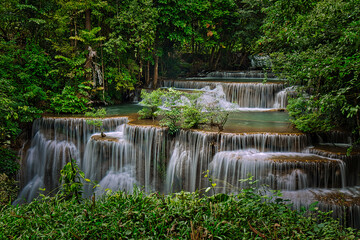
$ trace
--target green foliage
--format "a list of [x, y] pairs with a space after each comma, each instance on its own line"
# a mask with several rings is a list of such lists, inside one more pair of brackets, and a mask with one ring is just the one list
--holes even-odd
[[62, 79], [66, 79], [70, 82], [68, 83], [76, 84], [84, 81], [85, 70], [83, 65], [85, 64], [86, 59], [84, 56], [78, 55], [80, 56], [68, 57], [60, 55], [57, 55], [53, 57], [57, 60], [57, 62], [54, 68], [50, 73]]
[[84, 173], [80, 170], [74, 159], [70, 159], [72, 160], [66, 164], [60, 172], [60, 176], [59, 181], [61, 185], [61, 190], [59, 194], [60, 198], [63, 198], [67, 200], [73, 198], [80, 202], [81, 196], [82, 195], [83, 183], [80, 181], [85, 178], [85, 177]]
[[85, 112], [88, 108], [87, 104], [88, 100], [83, 96], [79, 94], [76, 94], [76, 92], [74, 88], [70, 86], [66, 86], [61, 93], [62, 94], [56, 94], [51, 100], [50, 108], [56, 113], [81, 113]]
[[[94, 189], [99, 186], [97, 183], [86, 178], [84, 172], [82, 172], [74, 159], [70, 159], [72, 160], [66, 164], [60, 172], [60, 176], [59, 180], [60, 184], [60, 191], [56, 193], [55, 197], [50, 199], [55, 202], [66, 200], [74, 200], [78, 203], [80, 203], [82, 199], [83, 188], [85, 184], [90, 184], [92, 187]], [[45, 201], [50, 198], [45, 195], [41, 194], [42, 199]], [[44, 188], [39, 190], [45, 190]]]
[[10, 178], [4, 173], [0, 173], [0, 206], [3, 205], [11, 204], [11, 202], [15, 199], [16, 199], [18, 191], [18, 187], [15, 180], [11, 178]]
[[152, 119], [156, 118], [159, 107], [163, 104], [163, 100], [162, 100], [166, 93], [166, 91], [162, 89], [159, 89], [149, 92], [143, 89], [141, 92], [141, 96], [142, 100], [139, 104], [145, 107], [143, 109], [139, 111], [140, 118], [143, 119], [148, 119], [152, 118]]
[[125, 68], [121, 68], [120, 71], [116, 68], [109, 68], [109, 69], [105, 76], [108, 80], [109, 84], [114, 87], [115, 90], [119, 91], [130, 90], [134, 90], [137, 83], [137, 80], [134, 75], [129, 70]]
[[182, 115], [181, 109], [178, 107], [173, 107], [168, 110], [160, 110], [158, 114], [162, 116], [162, 118], [159, 123], [160, 123], [160, 126], [168, 127], [169, 133], [171, 135], [173, 135], [177, 133], [180, 129], [179, 123], [182, 118], [181, 113]]
[[[87, 102], [95, 102], [106, 97], [107, 102], [116, 101], [123, 101], [129, 90], [133, 90], [140, 85], [148, 71], [147, 66], [153, 65], [155, 56], [159, 57], [159, 72], [164, 75], [173, 76], [182, 72], [177, 64], [190, 65], [182, 61], [181, 55], [191, 53], [195, 55], [211, 55], [213, 65], [217, 64], [220, 55], [225, 56], [234, 51], [251, 51], [251, 43], [258, 34], [258, 27], [263, 15], [260, 11], [259, 2], [226, 0], [177, 1], [129, 0], [119, 2], [114, 0], [60, 1], [27, 1], [11, 0], [0, 3], [0, 119], [0, 143], [9, 145], [17, 137], [24, 122], [31, 122], [45, 112], [66, 113], [83, 113], [87, 108]], [[195, 119], [177, 124], [187, 128], [195, 127], [204, 121], [194, 105], [187, 110], [183, 109], [188, 118]], [[95, 75], [104, 77], [101, 89], [90, 85], [91, 80], [96, 80]], [[348, 34], [342, 41], [351, 43], [357, 40], [350, 28]], [[153, 117], [155, 111], [144, 110], [144, 117]], [[88, 46], [93, 49], [93, 58], [89, 58]], [[352, 28], [357, 29], [357, 25], [353, 23]], [[101, 98], [96, 91], [102, 91]], [[90, 16], [84, 17], [89, 12]]]
[[106, 109], [102, 108], [99, 108], [95, 111], [90, 111], [85, 113], [85, 116], [90, 118], [94, 118], [95, 119], [87, 120], [86, 119], [87, 124], [92, 125], [100, 129], [101, 131], [101, 136], [104, 136], [103, 130], [104, 130], [102, 126], [103, 126], [103, 119], [106, 115]]
[[271, 53], [273, 68], [282, 77], [286, 78], [291, 85], [299, 85], [300, 98], [290, 101], [288, 108], [290, 114], [296, 127], [306, 132], [327, 131], [335, 127], [340, 127], [353, 132], [355, 137], [360, 137], [360, 114], [359, 110], [360, 88], [359, 74], [360, 58], [358, 51], [360, 39], [358, 34], [360, 27], [360, 12], [359, 1], [355, 0], [345, 1], [330, 0], [310, 1], [291, 1], [277, 0], [267, 5], [264, 9], [266, 16], [265, 22], [263, 26], [264, 36], [258, 41], [261, 51]]
[[0, 146], [0, 173], [3, 173], [10, 177], [14, 177], [19, 169], [19, 165], [17, 161], [17, 157], [15, 153], [11, 150], [7, 148]]
[[165, 196], [158, 193], [147, 194], [136, 189], [132, 195], [121, 192], [117, 192], [98, 200], [95, 205], [91, 200], [85, 200], [81, 203], [70, 201], [57, 201], [52, 198], [46, 198], [16, 207], [12, 206], [6, 206], [2, 208], [0, 218], [0, 238], [9, 238], [24, 239], [31, 235], [35, 238], [63, 238], [70, 239], [74, 237], [84, 239], [111, 238], [129, 238], [140, 239], [144, 238], [165, 239], [189, 239], [201, 236], [205, 238], [224, 239], [322, 239], [354, 239], [360, 235], [356, 230], [349, 228], [344, 228], [327, 213], [315, 212], [310, 217], [304, 216], [297, 212], [289, 209], [288, 205], [276, 199], [277, 195], [271, 201], [271, 197], [260, 195], [251, 187], [235, 195], [218, 194], [209, 197], [201, 196], [197, 193], [180, 192], [173, 195]]
[[196, 92], [192, 93], [187, 93], [175, 90], [171, 88], [167, 90], [158, 89], [149, 93], [143, 90], [141, 95], [143, 99], [140, 103], [145, 107], [138, 112], [141, 119], [150, 118], [155, 119], [158, 115], [160, 118], [160, 125], [169, 128], [169, 132], [172, 136], [182, 128], [187, 129], [208, 126], [212, 127], [214, 126], [218, 127], [219, 131], [222, 131], [228, 117], [229, 113], [225, 111], [215, 103], [205, 106], [200, 100], [203, 93]]
[[182, 105], [182, 112], [183, 122], [181, 126], [183, 128], [198, 128], [208, 123], [208, 120], [209, 112], [204, 112], [205, 107], [206, 108], [203, 104], [199, 103], [199, 99], [202, 95], [202, 93], [198, 93], [194, 92], [196, 93], [186, 94], [185, 96], [188, 100], [189, 101]]

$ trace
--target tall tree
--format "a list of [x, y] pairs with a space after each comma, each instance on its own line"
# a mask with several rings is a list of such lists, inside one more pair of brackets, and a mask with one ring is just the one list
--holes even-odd
[[267, 15], [266, 22], [263, 26], [264, 36], [258, 43], [262, 50], [271, 53], [274, 70], [286, 78], [291, 85], [299, 85], [299, 97], [291, 101], [288, 107], [290, 115], [297, 128], [306, 132], [331, 130], [335, 127], [341, 127], [353, 131], [354, 137], [360, 139], [360, 84], [359, 75], [360, 57], [359, 52], [360, 38], [359, 34], [360, 28], [360, 0], [335, 0], [291, 1], [279, 0], [270, 1], [265, 11]]

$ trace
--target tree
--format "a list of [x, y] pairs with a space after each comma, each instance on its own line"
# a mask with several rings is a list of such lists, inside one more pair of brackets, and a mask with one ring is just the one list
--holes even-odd
[[280, 76], [286, 78], [291, 85], [298, 85], [299, 97], [290, 101], [288, 109], [293, 122], [297, 128], [306, 132], [326, 131], [339, 127], [352, 131], [355, 139], [360, 137], [360, 109], [359, 105], [360, 95], [360, 85], [359, 76], [360, 56], [358, 50], [360, 39], [358, 33], [360, 29], [360, 5], [358, 0], [342, 1], [331, 0], [309, 1], [279, 1], [269, 1], [269, 5], [265, 8], [266, 18], [265, 23], [262, 27], [265, 35], [258, 42], [261, 50], [271, 53], [273, 68]]

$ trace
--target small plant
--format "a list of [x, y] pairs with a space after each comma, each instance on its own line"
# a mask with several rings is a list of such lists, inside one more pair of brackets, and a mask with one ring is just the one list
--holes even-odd
[[64, 198], [66, 200], [74, 198], [80, 203], [80, 199], [82, 194], [83, 183], [80, 180], [85, 178], [84, 174], [79, 168], [74, 159], [70, 159], [72, 160], [66, 164], [60, 172], [60, 177], [59, 181], [61, 185], [61, 187], [60, 196]]
[[210, 176], [209, 171], [209, 170], [206, 171], [202, 173], [206, 174], [204, 176], [204, 178], [207, 178], [210, 184], [210, 185], [207, 189], [206, 187], [205, 193], [209, 192], [211, 189], [214, 195], [215, 193], [215, 188], [217, 184], [214, 182], [212, 177]]
[[211, 127], [217, 127], [219, 132], [223, 131], [226, 123], [227, 122], [230, 111], [225, 111], [215, 103], [208, 106], [206, 106], [207, 114], [209, 120], [208, 121], [208, 125]]
[[204, 93], [197, 92], [193, 93], [186, 93], [169, 88], [168, 90], [159, 89], [150, 93], [143, 90], [142, 93], [143, 101], [139, 102], [145, 107], [139, 112], [141, 119], [161, 117], [160, 124], [162, 126], [169, 127], [169, 132], [172, 136], [181, 129], [199, 128], [208, 125], [211, 127], [218, 127], [220, 133], [223, 129], [229, 115], [229, 112], [220, 107], [218, 101], [209, 105], [200, 101]]
[[179, 108], [173, 107], [169, 110], [160, 110], [159, 113], [163, 118], [160, 121], [160, 126], [168, 127], [169, 131], [169, 134], [172, 135], [176, 134], [180, 129], [179, 123], [182, 117], [181, 114], [181, 109]]
[[106, 115], [106, 111], [104, 108], [100, 108], [95, 111], [86, 112], [85, 115], [86, 117], [90, 117], [95, 119], [87, 120], [86, 119], [87, 124], [95, 126], [95, 127], [100, 129], [101, 133], [101, 137], [106, 137], [105, 133], [104, 135], [103, 120]]
[[139, 104], [145, 107], [144, 108], [138, 112], [140, 116], [140, 119], [152, 119], [154, 120], [157, 116], [157, 110], [158, 112], [160, 106], [163, 104], [162, 97], [165, 95], [166, 91], [161, 89], [158, 89], [154, 91], [150, 92], [150, 93], [143, 89], [141, 92], [141, 96], [142, 100]]
[[83, 171], [82, 172], [74, 159], [70, 159], [72, 160], [66, 164], [60, 172], [60, 177], [59, 181], [61, 185], [61, 189], [59, 193], [58, 192], [58, 197], [65, 199], [65, 200], [74, 199], [79, 203], [82, 196], [84, 182], [86, 182], [90, 184], [95, 188], [99, 186], [96, 182], [93, 182], [89, 179], [85, 178], [85, 175]]

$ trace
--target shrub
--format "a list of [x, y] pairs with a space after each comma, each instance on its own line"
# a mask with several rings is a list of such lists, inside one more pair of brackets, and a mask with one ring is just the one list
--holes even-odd
[[138, 112], [140, 116], [141, 119], [155, 119], [157, 116], [157, 110], [158, 112], [160, 106], [164, 103], [162, 99], [166, 92], [165, 90], [159, 89], [155, 90], [151, 92], [150, 93], [143, 89], [141, 92], [141, 96], [142, 100], [140, 103], [144, 108]]
[[4, 173], [0, 173], [0, 205], [4, 205], [9, 204], [16, 198], [18, 191], [18, 187], [14, 179], [10, 178], [5, 174]]
[[283, 202], [276, 203], [267, 197], [260, 195], [251, 188], [242, 191], [236, 195], [219, 194], [208, 197], [202, 196], [198, 193], [181, 192], [167, 196], [156, 193], [146, 195], [143, 191], [136, 190], [130, 195], [123, 192], [117, 192], [99, 199], [96, 204], [90, 199], [80, 203], [73, 201], [57, 201], [52, 198], [47, 198], [17, 207], [9, 206], [4, 207], [0, 216], [0, 238], [8, 238], [25, 239], [30, 236], [34, 238], [91, 239], [141, 239], [145, 238], [158, 239], [208, 239], [348, 239], [354, 239], [358, 234], [354, 229], [344, 228], [335, 220], [329, 217], [328, 213], [315, 212], [309, 217], [304, 216], [297, 212], [292, 210]]
[[19, 165], [17, 161], [17, 157], [15, 153], [11, 150], [7, 148], [3, 147], [0, 146], [0, 173], [3, 173], [10, 177], [14, 177], [20, 166]]
[[66, 86], [62, 91], [60, 94], [56, 94], [51, 100], [51, 104], [50, 105], [52, 110], [56, 113], [81, 113], [85, 112], [88, 108], [87, 104], [88, 100], [82, 95], [77, 95], [75, 90], [74, 88], [70, 86]]
[[103, 131], [104, 131], [103, 127], [103, 119], [106, 115], [106, 109], [102, 108], [100, 108], [95, 111], [86, 112], [85, 115], [86, 117], [90, 117], [95, 119], [86, 120], [87, 124], [95, 126], [95, 127], [100, 129], [101, 133], [101, 136], [104, 137], [106, 136]]
[[151, 118], [153, 119], [159, 116], [161, 117], [160, 124], [162, 126], [168, 127], [171, 135], [175, 134], [181, 127], [185, 129], [202, 127], [206, 125], [218, 127], [219, 131], [222, 131], [228, 117], [229, 113], [214, 103], [213, 106], [209, 106], [201, 102], [202, 93], [194, 92], [196, 93], [188, 93], [177, 91], [171, 88], [167, 90], [163, 90], [159, 89], [150, 93], [143, 90], [141, 95], [143, 99], [140, 103], [145, 107], [138, 112], [141, 119]]

